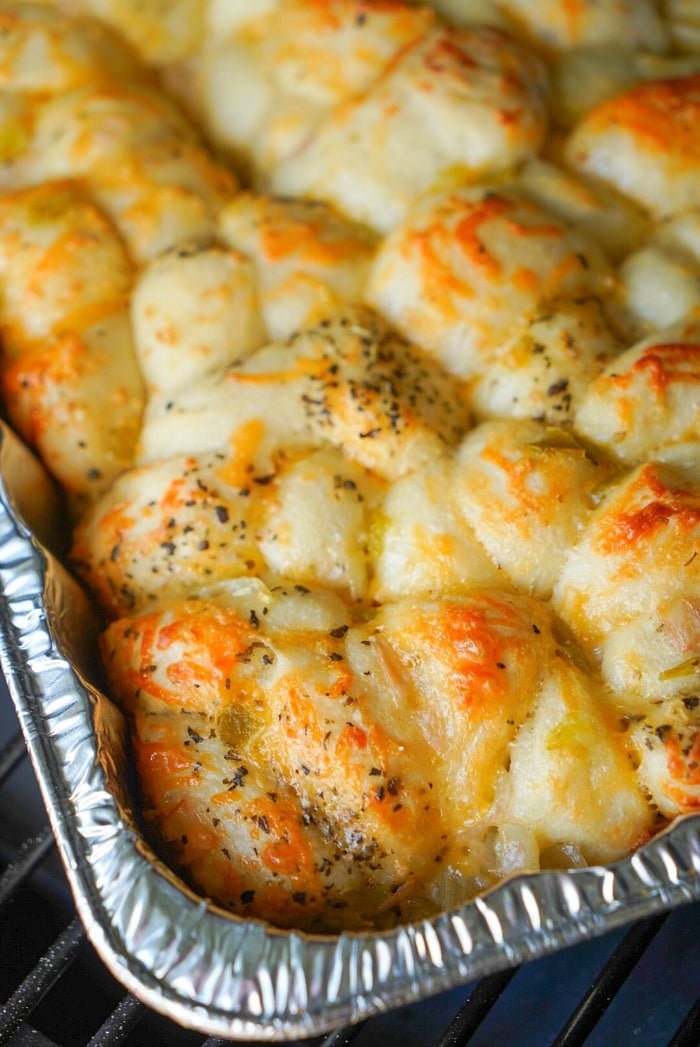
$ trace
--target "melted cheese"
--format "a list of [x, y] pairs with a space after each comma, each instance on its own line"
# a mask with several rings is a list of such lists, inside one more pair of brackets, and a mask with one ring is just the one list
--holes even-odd
[[651, 820], [648, 806], [640, 790], [632, 761], [605, 700], [579, 671], [565, 670], [551, 678], [543, 689], [530, 719], [511, 747], [511, 760], [505, 819], [532, 825], [542, 850], [563, 844], [576, 846], [588, 862], [612, 862], [643, 842], [650, 832]]
[[581, 0], [501, 0], [499, 6], [518, 24], [527, 35], [545, 46], [555, 48], [580, 48], [608, 44], [635, 50], [663, 50], [667, 42], [667, 32], [652, 0], [597, 0], [593, 3]]
[[469, 180], [482, 179], [513, 166], [536, 152], [543, 140], [546, 128], [544, 77], [535, 59], [504, 34], [488, 26], [469, 30], [434, 30], [400, 56], [366, 94], [335, 110], [303, 147], [276, 167], [269, 181], [277, 192], [327, 199], [354, 218], [386, 233], [405, 217], [411, 203], [432, 187], [444, 173], [459, 168]]
[[286, 343], [269, 345], [222, 372], [198, 381], [165, 402], [155, 402], [142, 430], [143, 460], [153, 460], [177, 451], [201, 451], [231, 444], [241, 427], [259, 419], [260, 439], [252, 460], [270, 472], [275, 452], [330, 443], [352, 460], [388, 479], [394, 479], [428, 462], [446, 447], [454, 444], [466, 425], [469, 413], [449, 375], [367, 309], [354, 308], [295, 333]]
[[698, 462], [700, 458], [700, 342], [696, 331], [676, 328], [648, 338], [617, 356], [591, 384], [576, 416], [576, 430], [592, 443], [604, 448], [613, 457], [629, 465], [660, 458]]
[[192, 128], [175, 107], [160, 91], [115, 82], [102, 86], [89, 85], [50, 98], [39, 110], [28, 147], [19, 172], [21, 180], [32, 182], [53, 178], [79, 178], [87, 182], [96, 200], [112, 218], [138, 261], [145, 261], [180, 240], [214, 234], [216, 211], [237, 185], [229, 173], [216, 165], [201, 147]]
[[65, 0], [64, 6], [69, 10], [90, 14], [117, 29], [144, 58], [157, 64], [174, 61], [189, 55], [201, 41], [207, 5], [197, 0]]
[[384, 602], [414, 594], [427, 595], [458, 590], [466, 585], [501, 585], [503, 578], [499, 568], [488, 556], [460, 510], [457, 496], [459, 473], [453, 458], [446, 456], [432, 463], [430, 469], [413, 472], [392, 484], [370, 518], [369, 546], [373, 579], [371, 592], [374, 598]]
[[135, 286], [131, 301], [131, 314], [139, 362], [153, 400], [166, 398], [202, 376], [238, 362], [265, 342], [264, 329], [260, 320], [254, 275], [249, 261], [237, 252], [195, 243], [180, 246], [161, 255], [143, 270]]
[[[276, 4], [272, 10], [246, 20], [227, 36], [213, 37], [200, 71], [199, 93], [202, 112], [212, 134], [222, 145], [249, 155], [255, 170], [265, 175], [297, 151], [334, 111], [366, 91], [396, 57], [422, 37], [435, 20], [428, 8], [412, 9], [393, 0], [372, 6], [354, 0], [335, 0], [322, 4], [291, 2]], [[237, 104], [244, 91], [245, 105]]]
[[605, 363], [610, 360], [619, 344], [606, 317], [601, 300], [590, 295], [571, 301], [555, 299], [536, 313], [518, 338], [495, 350], [471, 382], [470, 401], [475, 414], [482, 418], [504, 418], [539, 419], [558, 426], [569, 422]]
[[392, 0], [176, 0], [67, 0], [61, 6], [0, 2], [0, 280], [1, 384], [8, 414], [69, 494], [75, 519], [71, 560], [109, 621], [101, 643], [109, 689], [128, 717], [145, 818], [163, 856], [198, 891], [235, 913], [317, 932], [385, 927], [451, 908], [513, 873], [612, 861], [633, 850], [677, 814], [700, 807], [700, 491], [697, 20], [689, 3], [441, 1], [431, 7]]
[[518, 338], [540, 309], [554, 297], [575, 296], [605, 289], [608, 273], [607, 263], [596, 242], [568, 227], [563, 221], [512, 188], [481, 187], [454, 189], [431, 197], [413, 212], [410, 218], [384, 240], [377, 255], [369, 283], [369, 299], [405, 333], [435, 353], [454, 374], [470, 378]]
[[696, 597], [700, 583], [700, 487], [696, 478], [690, 481], [670, 468], [653, 462], [638, 467], [611, 486], [578, 542], [568, 552], [555, 589], [555, 606], [577, 635], [592, 645], [600, 644], [609, 633], [677, 596]]
[[[509, 795], [507, 819], [534, 835], [573, 841], [593, 858], [617, 856], [648, 831], [650, 817], [622, 744], [595, 745], [594, 716], [613, 715], [595, 707], [575, 669], [562, 664], [550, 617], [541, 603], [492, 591], [444, 599], [393, 603], [367, 622], [355, 623], [349, 606], [338, 619], [313, 590], [296, 597], [291, 629], [278, 609], [291, 599], [278, 587], [245, 615], [240, 596], [178, 602], [153, 612], [116, 621], [106, 631], [103, 647], [109, 679], [134, 717], [136, 755], [150, 815], [173, 858], [201, 889], [217, 894], [234, 911], [301, 926], [361, 927], [367, 919], [383, 921], [382, 896], [391, 900], [392, 918], [428, 912], [430, 892], [440, 890], [443, 863], [465, 881], [474, 865], [466, 839], [487, 850], [492, 821]], [[545, 739], [567, 732], [570, 766], [527, 758], [535, 734], [550, 752], [561, 753]], [[492, 867], [479, 870], [484, 883], [499, 874], [496, 849]], [[548, 711], [526, 727], [533, 701]], [[613, 780], [619, 792], [615, 809], [604, 803]], [[584, 804], [583, 787], [594, 790], [596, 802]], [[298, 613], [299, 598], [311, 606], [310, 616]], [[574, 790], [566, 775], [579, 775]], [[526, 772], [512, 769], [523, 759]]]
[[574, 169], [599, 177], [644, 207], [658, 220], [700, 206], [700, 189], [697, 174], [700, 156], [700, 73], [688, 76], [644, 83], [593, 108], [572, 131], [565, 148], [566, 159]]
[[73, 89], [85, 83], [116, 77], [127, 79], [146, 79], [145, 72], [130, 50], [112, 33], [98, 22], [80, 19], [68, 20], [49, 4], [31, 4], [20, 2], [3, 2], [1, 15], [2, 31], [0, 39], [0, 70], [3, 90], [46, 96]]
[[545, 424], [533, 421], [495, 420], [475, 428], [460, 446], [455, 474], [458, 503], [466, 519], [493, 560], [516, 586], [548, 598], [559, 576], [566, 555], [583, 531], [593, 506], [593, 493], [607, 477], [608, 471], [573, 441], [567, 442], [560, 430], [551, 430]]
[[269, 338], [281, 340], [335, 312], [342, 303], [361, 300], [375, 245], [374, 238], [362, 227], [348, 222], [330, 208], [316, 201], [258, 196], [244, 192], [228, 203], [221, 212], [219, 222], [221, 236], [230, 247], [243, 253], [254, 265], [259, 303]]
[[128, 316], [128, 296], [132, 281], [132, 267], [117, 232], [84, 192], [71, 182], [50, 182], [0, 196], [0, 269], [3, 288], [0, 316], [3, 344], [1, 380], [12, 421], [28, 442], [37, 447], [53, 473], [78, 503], [102, 492], [133, 459], [144, 403], [144, 391], [134, 352]]

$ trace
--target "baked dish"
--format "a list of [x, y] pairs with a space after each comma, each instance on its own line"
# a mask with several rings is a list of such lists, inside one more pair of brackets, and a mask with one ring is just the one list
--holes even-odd
[[135, 3], [0, 3], [2, 386], [7, 415], [65, 491], [72, 533], [69, 560], [106, 618], [101, 641], [106, 687], [128, 717], [143, 820], [161, 855], [197, 891], [237, 914], [314, 932], [382, 928], [452, 908], [514, 873], [614, 862], [700, 803], [700, 28], [693, 4], [480, 2], [422, 7], [386, 0]]

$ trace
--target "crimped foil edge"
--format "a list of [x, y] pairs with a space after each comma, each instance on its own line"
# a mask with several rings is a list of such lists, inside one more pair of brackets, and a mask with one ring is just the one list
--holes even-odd
[[[270, 1041], [313, 1036], [560, 949], [634, 920], [700, 898], [700, 816], [686, 816], [631, 857], [610, 866], [516, 877], [454, 912], [390, 931], [322, 937], [280, 931], [223, 913], [178, 885], [143, 843], [112, 787], [118, 770], [104, 766], [110, 751], [100, 744], [100, 730], [118, 731], [118, 712], [82, 676], [65, 648], [70, 649], [70, 609], [60, 603], [72, 583], [22, 520], [7, 476], [0, 486], [0, 657], [82, 923], [108, 970], [142, 1002], [184, 1026], [224, 1038]], [[3, 426], [1, 455], [16, 440]]]

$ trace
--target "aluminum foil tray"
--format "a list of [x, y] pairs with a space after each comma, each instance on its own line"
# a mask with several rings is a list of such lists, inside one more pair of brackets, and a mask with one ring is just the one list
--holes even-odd
[[40, 466], [4, 425], [0, 434], [0, 656], [81, 918], [93, 945], [112, 974], [146, 1004], [187, 1027], [224, 1038], [273, 1041], [315, 1035], [572, 944], [632, 920], [700, 898], [700, 816], [683, 818], [629, 859], [611, 866], [517, 877], [454, 912], [387, 932], [320, 937], [274, 930], [259, 922], [234, 918], [194, 895], [159, 862], [137, 831], [129, 796], [124, 724], [117, 708], [98, 690], [99, 669], [92, 663], [97, 617], [83, 593], [49, 550], [57, 528], [49, 484]]

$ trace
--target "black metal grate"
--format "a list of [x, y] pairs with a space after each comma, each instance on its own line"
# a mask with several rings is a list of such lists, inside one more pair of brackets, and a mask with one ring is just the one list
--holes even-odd
[[[307, 1043], [316, 1047], [378, 1047], [392, 1041], [410, 1047], [490, 1047], [508, 1043], [521, 1047], [607, 1047], [610, 1043], [648, 1047], [698, 1047], [700, 1038], [700, 902], [651, 919], [478, 982]], [[121, 988], [103, 968], [79, 925], [54, 849], [39, 796], [5, 689], [0, 686], [0, 1043], [16, 1047], [215, 1047], [224, 1042], [182, 1029], [150, 1011]]]

